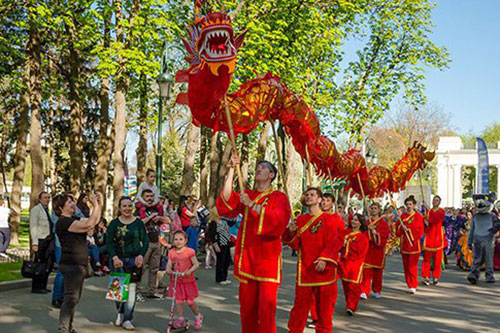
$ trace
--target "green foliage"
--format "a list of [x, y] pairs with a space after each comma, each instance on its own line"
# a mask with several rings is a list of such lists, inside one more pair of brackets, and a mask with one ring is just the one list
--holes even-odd
[[486, 127], [484, 131], [482, 132], [481, 136], [486, 143], [489, 143], [496, 146], [500, 140], [500, 123], [498, 122], [494, 122]]
[[177, 200], [177, 196], [179, 193], [182, 176], [184, 157], [184, 150], [179, 136], [175, 133], [172, 133], [164, 136], [163, 147], [163, 175], [161, 193], [166, 195]]

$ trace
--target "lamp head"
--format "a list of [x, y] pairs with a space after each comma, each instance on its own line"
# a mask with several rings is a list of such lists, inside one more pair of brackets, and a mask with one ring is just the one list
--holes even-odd
[[170, 94], [170, 89], [174, 82], [174, 80], [172, 76], [167, 73], [162, 73], [157, 77], [157, 82], [159, 86], [160, 93], [160, 97], [165, 98], [169, 98]]

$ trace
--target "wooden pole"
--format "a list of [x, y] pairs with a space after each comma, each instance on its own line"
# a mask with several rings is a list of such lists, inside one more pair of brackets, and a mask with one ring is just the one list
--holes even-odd
[[422, 179], [422, 174], [421, 169], [417, 170], [419, 171], [419, 179], [421, 195], [421, 200], [422, 206], [424, 201], [425, 201], [424, 194]]
[[289, 197], [288, 190], [286, 182], [284, 169], [283, 160], [281, 153], [280, 144], [279, 144], [282, 140], [278, 141], [279, 139], [277, 135], [276, 130], [274, 126], [274, 123], [270, 121], [273, 133], [275, 145], [276, 153], [277, 151], [278, 163], [278, 169], [280, 173], [280, 177], [282, 182], [284, 191], [287, 197]]
[[[238, 153], [236, 149], [236, 141], [233, 126], [231, 117], [229, 107], [227, 100], [227, 96], [225, 93], [224, 97], [224, 101], [226, 114], [226, 119], [228, 124], [229, 132], [229, 138], [233, 147], [234, 151], [235, 151], [237, 155]], [[239, 188], [240, 188], [240, 192], [244, 192], [245, 188], [242, 175], [240, 164], [237, 164], [235, 167], [237, 172]]]
[[311, 163], [308, 146], [308, 142], [305, 147], [306, 158], [307, 162], [308, 180], [307, 188], [308, 187], [312, 186], [312, 174]]
[[[407, 227], [406, 226], [403, 221], [399, 213], [397, 205], [396, 204], [395, 211], [397, 216], [399, 220], [402, 225], [402, 228], [403, 226]], [[413, 247], [413, 242], [411, 240], [407, 231], [404, 227], [403, 230], [411, 246]], [[391, 201], [393, 201], [392, 194], [391, 195]]]
[[332, 195], [334, 195], [334, 211], [336, 214], [337, 210], [337, 206], [336, 201], [338, 200], [336, 190], [334, 189], [332, 175], [331, 176], [331, 171], [332, 170], [328, 169], [328, 174], [330, 182], [331, 192], [332, 190]]

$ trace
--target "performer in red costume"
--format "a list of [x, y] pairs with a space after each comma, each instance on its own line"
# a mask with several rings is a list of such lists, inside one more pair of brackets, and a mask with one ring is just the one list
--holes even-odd
[[234, 269], [235, 278], [240, 282], [239, 290], [240, 312], [243, 333], [276, 333], [276, 325], [275, 318], [278, 286], [281, 282], [282, 270], [282, 236], [290, 220], [291, 214], [290, 205], [287, 197], [283, 192], [272, 190], [271, 183], [277, 175], [277, 169], [270, 163], [266, 161], [258, 163], [255, 174], [255, 190], [247, 190], [243, 193], [237, 193], [232, 190], [234, 171], [234, 166], [239, 163], [239, 157], [233, 154], [223, 190], [217, 201], [217, 208], [220, 215], [231, 219], [242, 213], [243, 217], [239, 230], [235, 252]]
[[339, 265], [346, 303], [346, 314], [352, 316], [357, 309], [360, 298], [363, 275], [363, 264], [369, 248], [369, 241], [366, 233], [367, 227], [363, 215], [359, 214], [354, 214], [349, 228], [345, 232], [344, 245], [341, 252], [341, 256]]
[[435, 196], [432, 201], [433, 207], [428, 212], [425, 222], [425, 237], [423, 245], [423, 260], [421, 268], [421, 275], [423, 278], [423, 285], [430, 285], [431, 283], [430, 279], [431, 275], [431, 260], [433, 260], [432, 284], [437, 285], [441, 274], [441, 267], [443, 250], [446, 245], [445, 242], [444, 232], [442, 224], [445, 219], [445, 213], [444, 209], [440, 208], [441, 199], [439, 196]]
[[[332, 215], [334, 224], [337, 234], [339, 237], [339, 244], [342, 245], [343, 243], [343, 238], [345, 226], [344, 220], [339, 216], [341, 215], [336, 214], [334, 209], [335, 203], [335, 197], [330, 193], [323, 193], [322, 199], [320, 205], [323, 212], [328, 213]], [[313, 293], [310, 312], [312, 321], [306, 325], [309, 328], [315, 328], [318, 320], [318, 317], [315, 298]], [[335, 306], [338, 295], [337, 281], [336, 279], [334, 283], [333, 307], [333, 311], [335, 310]], [[335, 260], [338, 262], [338, 250], [335, 254], [336, 258]]]
[[402, 237], [401, 246], [401, 251], [406, 282], [408, 287], [407, 292], [411, 294], [415, 294], [418, 286], [418, 262], [421, 252], [421, 239], [424, 232], [423, 216], [415, 210], [416, 200], [411, 194], [405, 201], [407, 211], [401, 215], [401, 219], [397, 221], [396, 232], [397, 236]]
[[305, 327], [311, 303], [314, 302], [318, 313], [317, 322], [315, 326], [317, 333], [328, 333], [332, 331], [332, 318], [337, 292], [337, 266], [338, 254], [341, 244], [334, 220], [334, 216], [321, 210], [322, 192], [317, 188], [309, 188], [303, 195], [303, 205], [307, 207], [309, 212], [298, 217], [295, 223], [290, 224], [283, 238], [286, 244], [299, 253], [299, 260], [297, 266], [296, 290], [294, 306], [291, 311], [288, 327], [290, 333], [302, 333]]
[[385, 266], [385, 247], [390, 233], [390, 229], [387, 221], [383, 215], [381, 217], [382, 209], [379, 203], [372, 203], [369, 210], [371, 218], [367, 222], [368, 226], [369, 250], [364, 263], [363, 284], [361, 298], [363, 299], [367, 299], [371, 289], [373, 289], [375, 298], [380, 298], [383, 284], [383, 270]]

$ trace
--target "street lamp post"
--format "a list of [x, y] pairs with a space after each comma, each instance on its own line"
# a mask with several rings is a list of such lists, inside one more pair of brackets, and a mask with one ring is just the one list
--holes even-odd
[[163, 103], [164, 99], [168, 100], [170, 97], [170, 89], [173, 84], [173, 80], [171, 76], [167, 72], [167, 67], [168, 51], [166, 47], [168, 45], [164, 42], [161, 61], [161, 72], [157, 79], [159, 90], [159, 102], [158, 123], [157, 140], [156, 163], [156, 183], [159, 192], [161, 192], [162, 178], [162, 132], [163, 110]]

